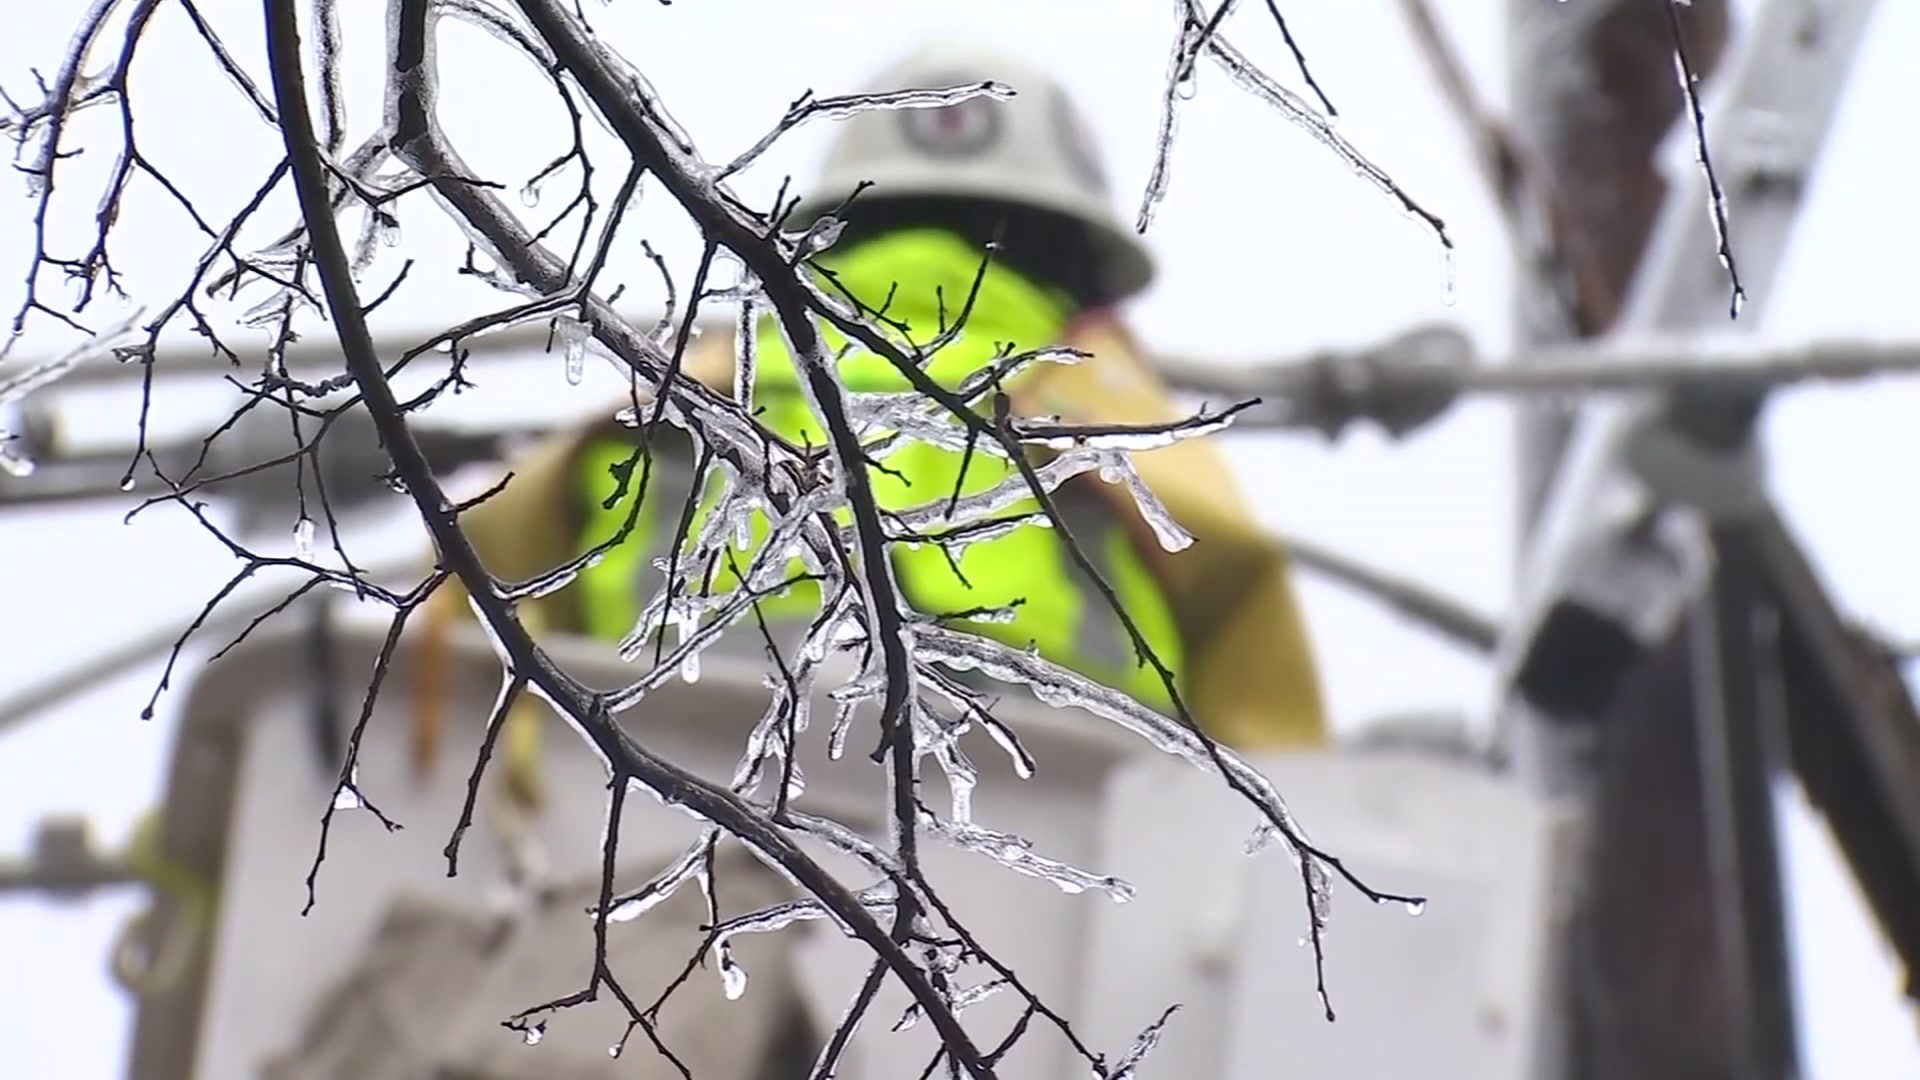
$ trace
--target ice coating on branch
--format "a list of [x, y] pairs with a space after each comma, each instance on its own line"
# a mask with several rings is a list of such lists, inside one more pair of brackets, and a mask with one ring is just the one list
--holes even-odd
[[1135, 220], [1135, 231], [1144, 235], [1151, 226], [1170, 185], [1172, 147], [1178, 134], [1178, 101], [1190, 99], [1191, 93], [1183, 94], [1179, 92], [1183, 84], [1189, 88], [1193, 85], [1191, 72], [1193, 53], [1204, 24], [1197, 25], [1190, 13], [1189, 0], [1176, 0], [1175, 5], [1181, 29], [1175, 37], [1166, 72], [1169, 92], [1164, 96], [1156, 133], [1156, 158]]
[[1144, 430], [1121, 426], [1081, 425], [1088, 430], [1056, 433], [1023, 432], [1020, 439], [1023, 443], [1057, 449], [1084, 447], [1116, 451], [1143, 451], [1161, 448], [1182, 440], [1217, 434], [1232, 425], [1233, 415], [1202, 415], [1188, 421], [1176, 424], [1154, 426]]
[[1194, 538], [1172, 515], [1139, 475], [1131, 460], [1123, 453], [1116, 452], [1108, 454], [1101, 468], [1102, 479], [1112, 483], [1116, 480], [1125, 483], [1143, 518], [1149, 525], [1163, 549], [1169, 552], [1179, 552], [1194, 543]]
[[731, 540], [733, 548], [737, 551], [743, 552], [749, 550], [752, 545], [752, 520], [749, 514], [740, 514], [735, 516], [732, 526], [733, 530]]
[[744, 995], [748, 982], [748, 973], [733, 959], [730, 942], [722, 941], [715, 945], [714, 954], [725, 997], [729, 1000], [736, 1000]]
[[906, 89], [872, 93], [843, 95], [819, 100], [811, 104], [812, 111], [831, 118], [843, 118], [874, 109], [893, 110], [908, 108], [939, 108], [963, 103], [981, 97], [1002, 101], [1009, 100], [1016, 95], [1015, 88], [992, 79], [946, 87]]
[[[1026, 685], [1041, 702], [1057, 707], [1078, 708], [1147, 739], [1155, 748], [1180, 757], [1206, 772], [1220, 774], [1221, 768], [1255, 803], [1258, 809], [1287, 833], [1304, 839], [1306, 834], [1268, 779], [1229, 749], [1216, 745], [1211, 752], [1199, 736], [1177, 721], [1153, 711], [1128, 696], [1028, 652], [1011, 649], [996, 642], [936, 626], [922, 624], [912, 628], [917, 658], [959, 670], [977, 670], [1001, 682]], [[1324, 922], [1331, 902], [1328, 872], [1317, 860], [1307, 859], [1305, 870], [1314, 919]]]
[[838, 240], [845, 228], [845, 221], [830, 215], [823, 215], [810, 226], [798, 245], [800, 256], [805, 257], [816, 255], [832, 247]]
[[[984, 1001], [1008, 987], [1010, 983], [1006, 978], [1000, 977], [954, 992], [948, 1005], [956, 1015], [965, 1009]], [[891, 1030], [897, 1032], [907, 1030], [915, 1026], [924, 1014], [924, 1008], [916, 1001], [907, 1007]]]
[[360, 280], [373, 262], [377, 254], [376, 241], [378, 226], [378, 210], [369, 206], [365, 214], [353, 248], [349, 258], [349, 272], [355, 280]]
[[1249, 856], [1254, 856], [1264, 851], [1271, 846], [1274, 841], [1280, 838], [1280, 833], [1271, 823], [1263, 821], [1257, 826], [1243, 846], [1244, 853]]
[[[932, 532], [958, 521], [977, 520], [1008, 509], [1032, 498], [1032, 489], [1023, 477], [1015, 474], [989, 489], [951, 501], [943, 496], [922, 505], [889, 515], [889, 524], [919, 532]], [[1050, 493], [1070, 478], [1098, 467], [1106, 458], [1106, 452], [1089, 449], [1068, 450], [1035, 469], [1041, 488]], [[949, 504], [954, 512], [948, 515]]]
[[570, 385], [579, 385], [583, 378], [587, 345], [592, 329], [585, 323], [568, 315], [554, 319], [554, 336], [563, 354], [565, 378]]
[[[971, 796], [978, 783], [978, 771], [954, 740], [969, 726], [965, 721], [950, 726], [935, 712], [917, 698], [909, 700], [905, 712], [911, 727], [914, 761], [932, 755], [940, 766], [949, 786], [955, 821], [967, 821], [971, 815]], [[836, 702], [836, 716], [829, 734], [828, 751], [830, 759], [839, 760], [843, 755], [854, 711], [861, 702], [879, 699], [886, 689], [885, 675], [876, 669], [830, 692], [829, 697]]]
[[435, 8], [440, 11], [485, 32], [497, 41], [522, 54], [543, 67], [550, 67], [553, 61], [544, 41], [527, 33], [525, 29], [502, 12], [481, 0], [443, 0]]
[[[58, 380], [79, 366], [104, 357], [125, 341], [144, 313], [143, 307], [115, 324], [53, 359], [28, 366], [24, 370], [12, 371], [0, 367], [0, 408], [23, 400], [31, 393]], [[0, 428], [0, 457], [7, 453], [5, 428]], [[26, 461], [24, 455], [15, 451], [17, 461]], [[4, 361], [5, 349], [0, 347], [0, 361]]]
[[995, 721], [985, 725], [990, 736], [1007, 753], [1016, 776], [1022, 780], [1032, 779], [1035, 770], [1032, 759], [1010, 729]]
[[[1237, 85], [1266, 103], [1338, 156], [1353, 173], [1391, 197], [1407, 211], [1431, 227], [1445, 247], [1452, 247], [1453, 243], [1440, 219], [1426, 212], [1406, 194], [1385, 170], [1371, 161], [1335, 130], [1332, 121], [1258, 67], [1234, 46], [1217, 33], [1206, 43], [1205, 52]], [[1193, 0], [1180, 0], [1189, 11], [1194, 9]]]
[[830, 760], [839, 760], [843, 754], [853, 715], [860, 704], [867, 701], [877, 701], [885, 688], [885, 674], [874, 672], [855, 679], [830, 692], [828, 697], [836, 703], [835, 718], [829, 733], [828, 753]]
[[1124, 1055], [1104, 1074], [1096, 1072], [1095, 1076], [1102, 1080], [1137, 1080], [1139, 1066], [1158, 1044], [1167, 1023], [1180, 1006], [1176, 1005], [1169, 1008], [1152, 1024], [1142, 1031]]
[[687, 646], [697, 632], [699, 627], [697, 616], [682, 607], [674, 623], [679, 650], [684, 654], [679, 665], [679, 670], [682, 680], [690, 684], [699, 681], [699, 650]]
[[743, 406], [749, 406], [753, 399], [757, 375], [759, 320], [759, 304], [751, 297], [740, 302], [736, 331], [736, 363], [733, 390], [734, 400]]
[[336, 788], [331, 805], [335, 811], [362, 809], [365, 804], [358, 790], [359, 776], [358, 762], [351, 767], [346, 782]]
[[799, 921], [827, 918], [830, 914], [818, 900], [806, 899], [791, 901], [748, 915], [728, 920], [715, 930], [716, 937], [722, 942], [740, 933], [759, 933], [777, 931]]
[[[815, 663], [823, 662], [830, 652], [863, 642], [865, 630], [859, 597], [835, 575], [832, 602], [812, 620], [802, 651], [805, 657]], [[841, 695], [851, 692], [844, 685], [840, 690]]]
[[[667, 579], [643, 607], [634, 629], [618, 644], [621, 657], [630, 662], [639, 657], [660, 627], [699, 619], [703, 613], [717, 612], [696, 634], [684, 639], [684, 649], [705, 648], [736, 621], [751, 614], [754, 596], [786, 580], [786, 559], [774, 559], [772, 552], [790, 550], [803, 532], [820, 528], [814, 516], [832, 504], [832, 492], [819, 487], [797, 500], [792, 511], [773, 519], [767, 540], [744, 569], [744, 585], [732, 592], [709, 596], [687, 595], [705, 576], [706, 559], [740, 528], [751, 528], [751, 517], [758, 505], [756, 500], [727, 489], [678, 566], [667, 564], [664, 557], [657, 563]], [[669, 600], [668, 585], [674, 586], [675, 594]]]
[[1013, 732], [984, 709], [968, 690], [933, 669], [923, 669], [924, 684], [930, 692], [951, 703], [965, 716], [980, 724], [1008, 756], [1015, 775], [1022, 780], [1030, 779], [1034, 774], [1034, 763]]
[[706, 857], [711, 833], [689, 849], [640, 889], [626, 897], [615, 900], [607, 915], [608, 920], [614, 922], [626, 922], [637, 918], [671, 897], [678, 888], [689, 880], [704, 879], [706, 872]]
[[811, 697], [818, 675], [818, 665], [802, 661], [791, 674], [792, 688], [771, 673], [767, 681], [774, 694], [767, 708], [748, 738], [745, 751], [736, 767], [732, 783], [734, 790], [744, 793], [756, 791], [764, 777], [773, 769], [784, 778], [786, 799], [793, 800], [805, 792], [805, 774], [798, 762], [795, 741], [806, 732], [810, 722]]
[[[688, 683], [698, 679], [697, 658], [700, 652], [717, 641], [726, 629], [750, 613], [754, 602], [754, 596], [744, 589], [724, 596], [716, 617], [689, 630], [689, 623], [683, 619], [677, 622], [682, 640], [664, 656], [658, 665], [633, 683], [607, 696], [609, 710], [618, 713], [630, 708], [669, 678], [676, 674]], [[643, 641], [634, 643], [632, 650], [622, 650], [622, 658], [630, 661], [636, 659], [646, 646]], [[686, 607], [695, 606], [690, 600]]]
[[514, 601], [543, 598], [566, 588], [583, 572], [599, 564], [605, 557], [606, 551], [597, 551], [579, 557], [550, 572], [531, 579], [519, 586], [502, 591], [504, 598]]
[[[816, 898], [804, 898], [790, 901], [724, 921], [712, 930], [716, 944], [724, 945], [740, 934], [776, 932], [798, 922], [823, 920], [832, 922], [841, 933], [852, 936], [852, 932], [838, 916]], [[891, 917], [895, 902], [890, 882], [866, 887], [853, 895], [860, 905], [878, 917]]]
[[959, 396], [971, 400], [1029, 367], [1041, 363], [1068, 365], [1080, 364], [1093, 354], [1071, 346], [1057, 345], [1037, 348], [1011, 355], [973, 373], [962, 380], [958, 389]]
[[38, 467], [29, 455], [13, 446], [14, 437], [0, 429], [0, 472], [16, 478], [24, 478], [32, 476]]
[[811, 815], [801, 811], [790, 809], [788, 819], [796, 827], [827, 844], [831, 847], [866, 864], [871, 870], [889, 879], [873, 887], [888, 890], [885, 894], [891, 903], [893, 879], [903, 873], [895, 859], [872, 841], [834, 820]]
[[818, 672], [817, 664], [801, 660], [791, 674], [793, 685], [791, 692], [785, 681], [769, 671], [765, 682], [774, 695], [748, 738], [744, 754], [737, 765], [733, 779], [733, 789], [747, 794], [756, 789], [768, 770], [777, 768], [789, 777], [787, 798], [794, 799], [804, 792], [804, 774], [796, 759], [797, 753], [789, 738], [797, 739], [807, 731], [810, 721], [811, 699]]
[[[644, 112], [666, 137], [662, 147], [681, 170], [697, 175], [711, 175], [712, 168], [699, 158], [689, 135], [667, 109], [652, 85], [637, 68], [609, 44], [604, 36], [586, 30], [586, 42], [595, 55], [595, 60], [619, 76], [629, 96], [639, 102]], [[619, 137], [596, 108], [584, 111], [595, 118], [609, 135]]]
[[1003, 99], [1013, 96], [1014, 91], [1004, 84], [990, 81], [947, 88], [919, 90], [914, 89], [814, 99], [809, 95], [794, 104], [777, 124], [751, 147], [714, 174], [717, 180], [741, 171], [757, 160], [781, 137], [810, 118], [844, 119], [871, 110], [928, 107], [953, 104], [981, 96]]
[[[849, 416], [862, 434], [880, 429], [889, 433], [880, 442], [885, 453], [899, 448], [904, 437], [952, 450], [964, 450], [967, 444], [967, 433], [941, 406], [912, 392], [859, 392], [848, 394], [846, 404]], [[976, 440], [975, 453], [1004, 457], [1004, 453], [992, 439]]]
[[804, 770], [797, 761], [789, 761], [783, 766], [782, 777], [783, 775], [784, 796], [789, 802], [799, 799], [805, 792], [806, 780]]
[[959, 747], [956, 740], [964, 724], [948, 728], [937, 715], [916, 701], [907, 706], [913, 718], [914, 757], [931, 754], [942, 769], [950, 789], [954, 822], [970, 823], [972, 810], [972, 794], [978, 784], [978, 773], [971, 761]]
[[1036, 508], [1028, 512], [981, 519], [931, 533], [920, 533], [908, 543], [937, 542], [957, 561], [973, 545], [1005, 536], [1025, 527], [1050, 527], [1050, 521], [1042, 510]]
[[[755, 513], [769, 509], [762, 498], [738, 481], [737, 475], [730, 469], [723, 466], [718, 469], [718, 491], [713, 510], [707, 517], [687, 554], [687, 562], [704, 567], [710, 559], [719, 558], [724, 566], [723, 551], [729, 544], [742, 553], [752, 546], [753, 518]], [[675, 506], [674, 514], [681, 509]]]
[[[875, 670], [889, 665], [888, 657], [911, 656], [911, 637], [906, 625], [905, 602], [889, 559], [870, 557], [866, 540], [860, 538], [860, 514], [855, 514], [855, 535], [860, 541], [845, 549], [852, 572], [849, 584], [856, 590], [868, 640], [874, 646], [867, 650], [867, 661]], [[809, 317], [810, 340], [795, 341], [795, 329], [784, 319], [778, 324], [800, 376], [798, 383], [813, 414], [829, 432], [851, 422], [843, 406], [849, 393], [831, 356], [827, 353], [817, 318]], [[876, 506], [864, 463], [852, 457], [858, 449], [838, 445], [837, 467], [826, 469], [818, 487], [832, 489], [836, 498], [853, 503], [857, 491], [871, 512]], [[905, 662], [903, 676], [907, 685], [898, 689], [908, 702], [916, 697], [913, 665]], [[890, 623], [899, 629], [897, 639], [885, 640], [879, 630]], [[877, 532], [885, 527], [876, 519], [867, 526]], [[843, 424], [829, 423], [828, 417], [837, 417]], [[884, 543], [884, 535], [872, 539]]]
[[828, 753], [830, 760], [840, 760], [844, 754], [846, 739], [850, 731], [852, 718], [859, 701], [850, 699], [837, 702], [834, 720], [829, 732]]
[[922, 827], [949, 843], [961, 848], [983, 854], [1015, 872], [1048, 881], [1067, 894], [1078, 894], [1092, 888], [1104, 892], [1115, 902], [1126, 903], [1136, 895], [1132, 885], [1116, 877], [1092, 873], [1035, 853], [1028, 839], [964, 822], [946, 822], [924, 812], [920, 815]]

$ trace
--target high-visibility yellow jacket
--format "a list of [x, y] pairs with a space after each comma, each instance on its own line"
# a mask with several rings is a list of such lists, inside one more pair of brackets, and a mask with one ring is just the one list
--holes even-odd
[[[1057, 500], [1075, 536], [1119, 595], [1158, 656], [1176, 670], [1182, 697], [1208, 732], [1239, 749], [1322, 744], [1326, 735], [1318, 680], [1282, 550], [1252, 518], [1216, 448], [1203, 438], [1131, 454], [1137, 471], [1196, 542], [1177, 554], [1162, 549], [1125, 486], [1086, 473], [1062, 485]], [[1104, 312], [1072, 318], [1066, 302], [996, 264], [979, 279], [979, 256], [954, 236], [933, 230], [913, 230], [870, 241], [827, 261], [839, 286], [910, 324], [914, 340], [930, 339], [977, 288], [965, 333], [935, 354], [927, 372], [951, 387], [1009, 345], [1024, 349], [1062, 343], [1092, 354], [1079, 364], [1038, 363], [1005, 384], [1015, 416], [1057, 416], [1067, 423], [1158, 423], [1184, 418], [1119, 321]], [[1097, 594], [1075, 575], [1054, 530], [1030, 526], [968, 547], [958, 556], [960, 577], [935, 545], [894, 545], [894, 566], [903, 590], [920, 611], [941, 613], [1022, 601], [1011, 623], [969, 622], [964, 629], [1025, 646], [1164, 710], [1168, 703], [1157, 674], [1139, 663]], [[605, 539], [626, 519], [638, 482], [626, 485], [626, 501], [607, 503], [617, 484], [608, 467], [631, 458], [636, 433], [610, 420], [554, 437], [517, 465], [507, 489], [463, 515], [464, 526], [492, 573], [506, 580], [530, 579]], [[567, 588], [521, 606], [534, 628], [618, 639], [633, 628], [642, 576], [677, 531], [680, 501], [651, 490], [630, 540]], [[870, 471], [877, 500], [886, 511], [934, 502], [953, 492], [962, 453], [916, 442]], [[761, 333], [755, 400], [763, 423], [796, 444], [824, 445], [778, 334]], [[731, 391], [734, 343], [723, 335], [689, 348], [685, 373], [719, 390]], [[855, 392], [909, 389], [885, 359], [859, 351], [840, 363], [841, 380]], [[990, 488], [1013, 470], [1003, 459], [975, 453], [965, 466], [964, 493]], [[452, 581], [429, 608], [430, 634], [468, 604]], [[810, 615], [818, 592], [801, 586], [784, 603]], [[754, 548], [765, 535], [765, 521], [754, 521]], [[732, 574], [722, 573], [712, 588], [731, 588]]]

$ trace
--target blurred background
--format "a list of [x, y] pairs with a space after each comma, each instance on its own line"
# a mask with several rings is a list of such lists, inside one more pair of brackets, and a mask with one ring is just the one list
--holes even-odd
[[[1181, 115], [1169, 193], [1148, 236], [1161, 262], [1157, 283], [1129, 312], [1149, 347], [1231, 365], [1375, 342], [1423, 320], [1445, 320], [1467, 330], [1483, 357], [1510, 351], [1514, 284], [1510, 248], [1464, 137], [1392, 0], [1285, 4], [1290, 27], [1339, 113], [1338, 130], [1444, 220], [1459, 249], [1449, 260], [1431, 232], [1308, 137], [1207, 67]], [[837, 0], [812, 17], [758, 0], [696, 3], [607, 5], [593, 14], [710, 158], [723, 160], [755, 141], [803, 89], [846, 93], [899, 53], [931, 35], [969, 36], [1045, 62], [1077, 93], [1094, 122], [1128, 217], [1147, 181], [1175, 6], [1088, 0], [927, 5]], [[1516, 556], [1516, 450], [1511, 405], [1477, 398], [1403, 441], [1360, 427], [1332, 443], [1311, 434], [1235, 433], [1225, 441], [1242, 482], [1271, 526], [1424, 583], [1496, 616], [1510, 605]], [[1840, 337], [1920, 339], [1912, 256], [1920, 229], [1907, 189], [1920, 164], [1911, 115], [1920, 87], [1909, 44], [1920, 39], [1920, 6], [1881, 4], [1755, 339], [1771, 345]], [[179, 508], [162, 505], [127, 519], [141, 491], [120, 498], [0, 513], [0, 693], [195, 612], [237, 569], [228, 551]], [[1920, 641], [1920, 503], [1910, 477], [1920, 446], [1920, 385], [1890, 380], [1783, 395], [1765, 418], [1774, 493], [1844, 610], [1897, 641]], [[1820, 823], [1782, 789], [1793, 953], [1809, 1075], [1832, 1080], [1920, 1076], [1920, 1042], [1893, 963]], [[86, 814], [103, 844], [119, 844], [155, 800], [181, 692], [211, 644], [192, 647], [149, 721], [140, 716], [162, 672], [157, 660], [126, 668], [0, 737], [0, 853], [21, 852], [44, 813]], [[109, 945], [137, 899], [111, 891], [76, 903], [0, 895], [0, 1075], [76, 1079], [121, 1076], [130, 1004], [106, 973]], [[141, 148], [215, 220], [232, 215], [280, 153], [274, 136], [206, 58], [181, 10], [162, 5], [134, 71], [133, 116]], [[1302, 574], [1300, 587], [1336, 723], [1344, 729], [1406, 711], [1459, 712], [1484, 727], [1495, 692], [1489, 664], [1344, 591]], [[443, 119], [478, 173], [511, 175], [564, 149], [567, 121], [540, 84], [476, 31], [454, 25], [442, 43]], [[406, 289], [374, 315], [376, 331], [422, 331], [475, 314], [485, 289], [451, 275], [462, 245], [448, 222], [424, 200], [400, 212], [404, 243], [376, 266], [420, 260]], [[596, 367], [575, 387], [554, 355], [487, 367], [478, 385], [434, 410], [437, 421], [558, 423], [598, 408], [618, 381]], [[136, 180], [114, 231], [111, 255], [135, 301], [151, 310], [175, 293], [202, 245], [190, 219], [151, 180]], [[33, 74], [56, 67], [78, 15], [66, 4], [11, 10], [0, 43], [0, 87], [31, 100]], [[1505, 108], [1505, 0], [1450, 0], [1437, 8], [1477, 87], [1496, 110]], [[344, 5], [350, 146], [377, 126], [382, 4]], [[107, 170], [118, 120], [105, 108], [77, 123], [68, 145], [88, 146], [48, 226], [69, 248], [92, 229], [92, 186]], [[0, 189], [0, 311], [17, 309], [33, 242], [27, 179], [8, 172]], [[150, 416], [156, 438], [202, 434], [234, 408], [232, 388], [200, 381], [159, 388]], [[786, 136], [736, 187], [762, 205], [789, 175], [804, 184], [832, 131], [818, 124]], [[139, 413], [139, 394], [120, 387], [79, 394], [67, 417], [74, 442], [123, 445]], [[692, 230], [666, 198], [648, 198], [634, 223], [681, 277], [699, 254]], [[398, 504], [352, 531], [353, 552], [365, 561], [422, 548], [419, 527]], [[258, 14], [231, 0], [201, 3], [243, 62], [264, 73]], [[1301, 84], [1271, 26], [1240, 31], [1236, 40], [1290, 86]], [[35, 316], [16, 355], [45, 356], [72, 342], [71, 331]], [[643, 296], [657, 291], [640, 252], [622, 253], [615, 270]], [[291, 223], [291, 199], [283, 189], [265, 220]], [[125, 314], [105, 300], [96, 321]]]

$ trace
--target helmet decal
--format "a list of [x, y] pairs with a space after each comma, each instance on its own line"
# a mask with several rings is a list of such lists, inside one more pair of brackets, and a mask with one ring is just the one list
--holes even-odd
[[[1000, 141], [1004, 120], [993, 98], [978, 96], [954, 104], [928, 108], [904, 108], [896, 110], [903, 136], [910, 145], [930, 156], [949, 159], [978, 156]], [[928, 86], [960, 86], [977, 79], [959, 78], [925, 80]]]

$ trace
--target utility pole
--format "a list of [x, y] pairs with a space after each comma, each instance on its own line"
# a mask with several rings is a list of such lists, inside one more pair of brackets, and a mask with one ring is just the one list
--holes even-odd
[[[1532, 204], [1531, 235], [1521, 238], [1531, 257], [1516, 276], [1516, 353], [1606, 334], [1621, 314], [1668, 191], [1656, 154], [1682, 114], [1686, 102], [1674, 73], [1673, 43], [1664, 0], [1599, 0], [1574, 5], [1552, 0], [1508, 0], [1510, 124], [1532, 179], [1544, 187]], [[1557, 474], [1574, 421], [1570, 409], [1562, 407], [1519, 410], [1520, 517], [1524, 534], [1530, 532]], [[1698, 0], [1679, 11], [1695, 70], [1704, 81], [1717, 67], [1730, 35], [1727, 0]]]
[[[1573, 1073], [1579, 1080], [1790, 1077], [1798, 1070], [1770, 778], [1784, 770], [1781, 690], [1771, 679], [1781, 646], [1776, 589], [1752, 555], [1780, 532], [1766, 501], [1753, 430], [1763, 401], [1669, 397], [1631, 409], [1591, 405], [1578, 417], [1534, 412], [1521, 421], [1521, 487], [1533, 625], [1519, 688], [1528, 778], [1548, 793], [1585, 799], [1590, 826], [1567, 945], [1567, 1029]], [[1676, 28], [1703, 93], [1730, 40], [1725, 3], [1510, 1], [1514, 128], [1551, 196], [1536, 249], [1549, 253], [1520, 274], [1522, 349], [1564, 337], [1685, 333], [1728, 324], [1733, 290], [1704, 182], [1685, 175], [1670, 199], [1657, 151], [1679, 122], [1686, 137], [1697, 119], [1675, 76]], [[1739, 36], [1739, 60], [1713, 84], [1709, 141], [1731, 224], [1726, 235], [1752, 306], [1741, 328], [1765, 302], [1873, 3], [1770, 3]], [[1688, 535], [1657, 539], [1648, 532], [1597, 522], [1595, 504], [1624, 478], [1647, 487], [1646, 438], [1724, 473], [1744, 504], [1682, 515]], [[1705, 573], [1655, 565], [1669, 561], [1709, 565]], [[1672, 496], [1652, 483], [1655, 505]]]
[[[1623, 807], [1591, 806], [1582, 887], [1569, 914], [1563, 1032], [1571, 1080], [1615, 1080], [1636, 1067], [1647, 1080], [1678, 1077], [1677, 1062], [1702, 1069], [1693, 1076], [1728, 1076], [1727, 1003], [1720, 991], [1701, 807], [1699, 758], [1693, 726], [1647, 710], [1609, 711], [1555, 735], [1582, 744], [1559, 752], [1600, 773], [1583, 794], [1598, 804], [1607, 773], [1635, 770], [1644, 796]], [[1516, 273], [1516, 351], [1604, 335], [1618, 320], [1668, 191], [1656, 153], [1685, 109], [1664, 2], [1635, 0], [1566, 4], [1553, 0], [1509, 0], [1509, 83], [1513, 132], [1536, 182], [1537, 230], [1520, 248], [1534, 257]], [[1550, 406], [1517, 410], [1521, 549], [1526, 549], [1561, 471], [1576, 418], [1572, 411]], [[1682, 9], [1696, 71], [1705, 79], [1718, 64], [1730, 34], [1725, 0], [1708, 0]], [[1608, 864], [1624, 842], [1640, 844], [1637, 868]], [[1642, 962], [1596, 963], [1596, 957], [1643, 957]], [[1563, 794], [1556, 779], [1534, 777], [1553, 794]], [[1615, 888], [1637, 878], [1647, 889]]]

